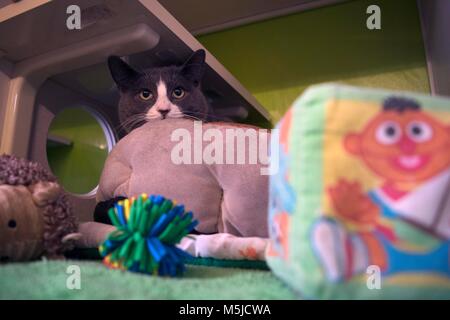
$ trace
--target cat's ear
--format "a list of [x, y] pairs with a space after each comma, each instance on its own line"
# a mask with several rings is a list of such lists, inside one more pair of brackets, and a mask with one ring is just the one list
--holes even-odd
[[187, 61], [183, 64], [182, 69], [182, 73], [185, 77], [193, 82], [195, 86], [199, 85], [203, 76], [204, 71], [205, 67], [205, 50], [201, 49], [194, 52]]
[[132, 81], [140, 76], [140, 73], [135, 70], [131, 67], [118, 56], [108, 56], [108, 66], [112, 77], [120, 89], [125, 89], [129, 87]]

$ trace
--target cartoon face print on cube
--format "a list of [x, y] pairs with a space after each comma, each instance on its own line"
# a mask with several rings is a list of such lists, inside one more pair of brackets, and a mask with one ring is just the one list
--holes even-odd
[[385, 180], [384, 191], [397, 198], [440, 173], [448, 169], [450, 162], [450, 126], [440, 122], [421, 110], [420, 106], [413, 100], [398, 98], [390, 98], [385, 101], [382, 112], [368, 123], [362, 132], [348, 134], [344, 142], [346, 150], [363, 161], [366, 166]]
[[[378, 185], [371, 190], [364, 190], [360, 181], [349, 181], [343, 174], [334, 185], [327, 186], [327, 195], [334, 210], [334, 215], [326, 214], [313, 225], [312, 239], [313, 247], [329, 279], [335, 281], [350, 279], [353, 275], [365, 272], [368, 265], [378, 265], [385, 275], [407, 272], [426, 273], [450, 277], [449, 255], [450, 223], [450, 207], [447, 194], [450, 186], [450, 126], [423, 110], [418, 102], [407, 98], [391, 97], [385, 100], [379, 113], [368, 122], [360, 131], [347, 133], [343, 138], [342, 145], [350, 157], [356, 157], [377, 179]], [[407, 238], [395, 231], [398, 224], [406, 225], [431, 240], [426, 245], [412, 238]]]

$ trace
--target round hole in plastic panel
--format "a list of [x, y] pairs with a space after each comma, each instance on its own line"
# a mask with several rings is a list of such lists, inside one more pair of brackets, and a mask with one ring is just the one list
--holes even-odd
[[82, 107], [73, 107], [64, 109], [56, 115], [50, 126], [47, 138], [47, 157], [50, 168], [59, 181], [68, 192], [80, 195], [93, 195], [96, 191], [104, 163], [108, 154], [115, 142], [114, 136], [108, 124], [100, 114], [90, 108]]

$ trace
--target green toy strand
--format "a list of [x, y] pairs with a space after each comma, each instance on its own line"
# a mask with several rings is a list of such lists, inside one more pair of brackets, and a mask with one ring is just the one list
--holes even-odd
[[[147, 250], [144, 250], [140, 261], [139, 264], [139, 270], [143, 272], [147, 272], [149, 267], [148, 261], [149, 257], [149, 254]], [[144, 244], [145, 246], [145, 241]]]
[[151, 226], [152, 221], [152, 217], [153, 207], [155, 206], [149, 199], [148, 201], [144, 207], [144, 211], [146, 212], [145, 217], [145, 223], [143, 223], [143, 227], [144, 233], [147, 233], [149, 230]]
[[149, 219], [148, 226], [149, 227], [153, 225], [153, 224], [156, 220], [156, 216], [158, 215], [159, 209], [159, 205], [156, 204], [152, 206]]
[[107, 238], [113, 241], [117, 241], [119, 242], [125, 240], [129, 235], [121, 230], [117, 229], [118, 230], [114, 230]]
[[147, 214], [144, 212], [143, 207], [143, 201], [142, 197], [138, 197], [137, 201], [134, 202], [136, 202], [136, 206], [135, 208], [136, 212], [136, 216], [134, 219], [135, 228], [138, 230], [141, 223], [142, 219], [144, 219]]
[[128, 257], [131, 250], [132, 245], [134, 241], [132, 237], [131, 237], [129, 238], [128, 238], [120, 249], [119, 256], [120, 259], [126, 260]]
[[168, 212], [173, 206], [173, 205], [172, 201], [171, 201], [167, 199], [165, 200], [164, 201], [161, 206], [161, 212]]
[[108, 215], [113, 225], [117, 227], [121, 225], [119, 220], [117, 216], [114, 208], [110, 208], [108, 212]]
[[172, 236], [167, 239], [168, 242], [171, 243], [176, 243], [180, 241], [182, 237], [184, 237], [188, 232], [185, 231], [185, 228], [192, 222], [188, 220], [190, 219], [185, 219], [185, 220], [180, 222], [179, 224], [175, 226], [175, 230]]
[[141, 209], [140, 207], [141, 212], [142, 212], [140, 220], [138, 224], [138, 228], [139, 232], [143, 235], [148, 231], [148, 227], [149, 216], [148, 211], [145, 210], [146, 206], [144, 204]]
[[143, 256], [146, 248], [145, 247], [145, 239], [141, 237], [142, 238], [137, 241], [134, 241], [138, 244], [136, 244], [136, 248], [134, 252], [133, 259], [134, 261], [139, 262]]
[[133, 201], [129, 209], [130, 211], [129, 213], [128, 226], [131, 232], [132, 231], [135, 229], [135, 223], [136, 209], [136, 205], [137, 201]]
[[171, 234], [176, 227], [180, 218], [179, 216], [176, 216], [171, 224], [160, 234], [158, 238], [162, 241], [164, 242], [168, 236], [169, 235]]
[[116, 261], [118, 261], [120, 259], [119, 254], [120, 254], [120, 250], [118, 249], [114, 250], [111, 254], [111, 260]]

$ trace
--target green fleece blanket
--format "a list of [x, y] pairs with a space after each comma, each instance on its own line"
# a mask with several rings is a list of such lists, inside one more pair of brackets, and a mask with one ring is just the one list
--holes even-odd
[[[162, 278], [115, 270], [108, 269], [98, 261], [82, 261], [78, 260], [52, 261], [43, 260], [29, 263], [13, 263], [0, 266], [0, 299], [218, 299], [222, 300], [233, 299], [293, 299], [297, 298], [291, 290], [274, 276], [270, 271], [187, 265], [187, 270], [184, 276], [179, 278]], [[71, 285], [77, 284], [71, 277], [79, 271], [80, 277], [80, 289], [68, 289], [67, 282]], [[79, 268], [70, 269], [73, 264]]]

